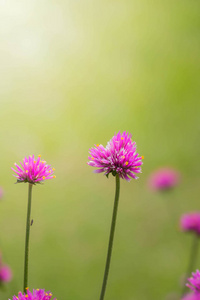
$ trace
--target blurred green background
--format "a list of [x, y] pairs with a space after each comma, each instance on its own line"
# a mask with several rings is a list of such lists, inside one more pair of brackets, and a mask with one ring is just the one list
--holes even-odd
[[[49, 289], [58, 300], [65, 299], [81, 300], [98, 299], [102, 281], [114, 196], [115, 182], [112, 176], [108, 179], [101, 174], [94, 174], [93, 169], [87, 165], [88, 149], [98, 142], [105, 145], [115, 132], [126, 130], [131, 133], [138, 146], [138, 153], [145, 156], [142, 175], [138, 181], [121, 182], [121, 194], [112, 261], [107, 291], [105, 299], [128, 300], [166, 299], [166, 295], [179, 289], [180, 279], [186, 268], [192, 236], [180, 232], [178, 224], [180, 215], [188, 211], [199, 210], [199, 119], [200, 33], [200, 1], [174, 1], [125, 0], [48, 1], [44, 0], [28, 1], [0, 0], [0, 137], [1, 145], [0, 168], [0, 185], [6, 191], [0, 205], [0, 247], [5, 262], [11, 265], [14, 275], [13, 283], [8, 284], [5, 293], [0, 292], [0, 299], [7, 299], [22, 289], [25, 224], [28, 184], [14, 185], [15, 179], [11, 167], [23, 159], [25, 155], [38, 154], [56, 169], [56, 179], [47, 181], [44, 185], [34, 187], [32, 211], [33, 225], [31, 229], [29, 287]], [[159, 166], [175, 166], [182, 174], [182, 184], [164, 197], [159, 194], [149, 192], [146, 184], [149, 174]]]

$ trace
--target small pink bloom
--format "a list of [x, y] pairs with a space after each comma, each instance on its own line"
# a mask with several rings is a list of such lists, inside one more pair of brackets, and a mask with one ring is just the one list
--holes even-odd
[[192, 272], [192, 277], [188, 278], [189, 284], [186, 284], [187, 288], [188, 287], [197, 294], [200, 295], [200, 271], [198, 270], [197, 269], [195, 274], [195, 271], [193, 274]]
[[88, 165], [99, 168], [93, 172], [98, 173], [103, 172], [107, 177], [111, 172], [114, 177], [117, 173], [123, 179], [129, 180], [130, 182], [131, 178], [137, 179], [136, 174], [141, 173], [141, 168], [143, 156], [139, 156], [136, 150], [136, 143], [131, 140], [132, 135], [126, 132], [121, 133], [119, 132], [113, 136], [111, 140], [108, 142], [106, 147], [100, 144], [95, 145], [95, 147], [89, 150], [90, 155], [88, 158], [89, 160]]
[[10, 267], [4, 264], [2, 265], [0, 265], [0, 281], [3, 282], [7, 282], [11, 281], [12, 277], [12, 272]]
[[0, 187], [0, 200], [3, 196], [4, 192], [2, 187]]
[[[34, 288], [32, 294], [27, 287], [27, 294], [19, 292], [17, 296], [13, 296], [13, 298], [12, 300], [49, 300], [53, 297], [52, 296], [51, 292], [45, 292], [45, 290], [39, 289], [34, 290]], [[58, 300], [55, 298], [53, 299], [51, 300]], [[8, 299], [10, 300], [12, 299]]]
[[198, 235], [200, 235], [200, 212], [193, 212], [195, 213], [190, 213], [182, 215], [181, 219], [180, 220], [180, 226], [183, 231], [190, 231], [196, 233]]
[[17, 169], [11, 168], [17, 175], [13, 175], [17, 178], [17, 182], [28, 182], [32, 184], [40, 183], [45, 180], [54, 178], [56, 177], [52, 174], [54, 173], [54, 169], [43, 160], [40, 159], [40, 155], [36, 158], [34, 158], [34, 155], [30, 155], [27, 159], [26, 156], [21, 163], [20, 161], [21, 166], [20, 166], [15, 163], [15, 165]]
[[174, 168], [164, 167], [166, 168], [161, 168], [153, 172], [150, 176], [148, 182], [149, 188], [153, 190], [166, 190], [172, 188], [178, 184], [180, 180], [180, 173], [173, 169]]
[[190, 293], [186, 295], [181, 299], [184, 300], [200, 300], [200, 293], [196, 294], [198, 293]]

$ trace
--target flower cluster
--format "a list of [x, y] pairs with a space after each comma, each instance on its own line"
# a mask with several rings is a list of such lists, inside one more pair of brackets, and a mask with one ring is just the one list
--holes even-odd
[[12, 277], [12, 272], [9, 266], [7, 265], [2, 262], [2, 257], [0, 253], [0, 282], [7, 282], [11, 281]]
[[197, 234], [198, 235], [200, 235], [200, 214], [199, 212], [195, 212], [193, 213], [185, 214], [181, 217], [180, 224], [182, 230], [188, 232], [186, 231], [191, 231]]
[[131, 178], [137, 179], [136, 173], [141, 173], [141, 168], [143, 156], [139, 156], [136, 150], [136, 143], [132, 141], [130, 133], [124, 132], [121, 134], [120, 132], [113, 136], [113, 137], [108, 143], [106, 147], [100, 144], [95, 145], [95, 147], [89, 150], [90, 155], [88, 158], [89, 160], [88, 165], [99, 168], [93, 172], [98, 173], [104, 172], [104, 175], [108, 176], [111, 172], [114, 177], [117, 173], [121, 179], [125, 179], [130, 182]]
[[17, 178], [17, 182], [28, 182], [32, 184], [40, 183], [45, 180], [55, 178], [54, 174], [53, 176], [54, 170], [51, 166], [46, 164], [46, 161], [42, 160], [40, 155], [36, 158], [35, 159], [34, 155], [30, 155], [27, 159], [26, 156], [21, 163], [20, 161], [21, 166], [20, 166], [15, 163], [17, 169], [16, 171], [13, 167], [12, 170], [18, 175], [13, 175]]
[[155, 171], [150, 175], [148, 184], [150, 189], [155, 190], [167, 190], [174, 187], [175, 186], [179, 183], [180, 178], [180, 174], [175, 170], [173, 168], [165, 167], [166, 168], [161, 168]]
[[[27, 294], [23, 294], [20, 292], [19, 291], [18, 296], [16, 296], [14, 295], [12, 300], [49, 300], [53, 297], [52, 296], [51, 292], [44, 292], [46, 291], [42, 289], [38, 289], [34, 290], [34, 288], [32, 294], [29, 290], [29, 288], [25, 289], [27, 290]], [[53, 300], [57, 300], [55, 297]], [[10, 298], [9, 300], [11, 300]]]

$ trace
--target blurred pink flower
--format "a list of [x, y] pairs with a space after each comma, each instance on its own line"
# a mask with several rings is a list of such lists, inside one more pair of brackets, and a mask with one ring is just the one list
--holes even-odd
[[[13, 298], [12, 300], [49, 300], [53, 297], [52, 296], [51, 292], [45, 292], [45, 290], [39, 289], [34, 290], [34, 288], [32, 294], [27, 287], [27, 294], [22, 294], [20, 291], [17, 296], [13, 296]], [[55, 297], [53, 300], [57, 300]], [[10, 300], [12, 299], [8, 299]]]
[[0, 187], [0, 200], [3, 196], [4, 192], [2, 187]]
[[40, 155], [38, 155], [38, 159], [34, 158], [34, 156], [30, 155], [27, 160], [26, 156], [23, 161], [24, 162], [20, 162], [21, 166], [20, 166], [15, 163], [17, 170], [13, 169], [15, 168], [10, 168], [18, 175], [13, 175], [17, 178], [17, 182], [28, 182], [32, 184], [40, 183], [45, 180], [55, 178], [54, 174], [53, 176], [54, 171], [55, 170], [51, 168], [51, 166], [46, 164], [46, 161], [40, 159]]
[[12, 277], [12, 273], [11, 268], [7, 265], [4, 264], [0, 265], [0, 281], [3, 282], [7, 282], [11, 281]]
[[197, 293], [200, 293], [200, 272], [199, 270], [195, 270], [197, 271], [192, 273], [192, 277], [188, 278], [189, 283], [186, 284], [186, 286], [190, 288], [192, 290]]
[[185, 295], [182, 299], [183, 300], [200, 300], [200, 293], [196, 294], [197, 293], [189, 293]]
[[180, 221], [180, 226], [182, 230], [188, 232], [186, 231], [191, 231], [197, 234], [198, 235], [200, 235], [200, 212], [192, 212], [194, 213], [190, 213], [182, 215]]
[[179, 183], [180, 179], [180, 175], [178, 171], [172, 168], [168, 167], [164, 167], [157, 170], [152, 173], [151, 174], [148, 181], [148, 185], [150, 189], [155, 190], [166, 190], [174, 187]]
[[104, 172], [104, 175], [108, 176], [111, 172], [114, 177], [117, 173], [121, 179], [125, 179], [130, 182], [131, 178], [137, 179], [136, 173], [141, 173], [141, 168], [143, 156], [139, 156], [136, 150], [136, 143], [131, 140], [132, 135], [126, 132], [121, 133], [119, 132], [113, 136], [111, 140], [108, 142], [106, 147], [98, 144], [93, 148], [89, 150], [90, 155], [88, 158], [89, 160], [88, 165], [99, 168], [93, 172], [98, 173]]
[[192, 273], [192, 277], [188, 278], [189, 283], [186, 284], [186, 286], [190, 288], [192, 291], [192, 292], [185, 295], [182, 299], [183, 300], [200, 300], [200, 274], [199, 270], [196, 270], [196, 272]]

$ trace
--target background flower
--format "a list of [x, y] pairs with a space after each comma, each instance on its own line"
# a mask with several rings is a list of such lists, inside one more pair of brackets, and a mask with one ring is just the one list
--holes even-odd
[[2, 265], [0, 265], [0, 281], [5, 282], [10, 282], [12, 278], [13, 277], [11, 268], [8, 265], [4, 264]]
[[190, 294], [186, 294], [182, 299], [183, 300], [200, 300], [200, 294], [198, 293], [199, 294], [192, 293], [188, 293]]
[[7, 265], [3, 263], [2, 258], [2, 254], [0, 251], [0, 282], [7, 282], [11, 281], [11, 280], [13, 276], [12, 277], [12, 272], [11, 268]]
[[182, 230], [188, 232], [186, 231], [191, 231], [197, 234], [198, 235], [200, 235], [200, 212], [192, 212], [194, 213], [190, 213], [182, 215], [180, 221], [180, 226]]
[[168, 167], [164, 167], [154, 171], [150, 176], [148, 180], [148, 185], [150, 189], [155, 190], [166, 190], [174, 187], [179, 183], [180, 179], [180, 175], [178, 171], [172, 168]]
[[182, 299], [183, 300], [200, 300], [200, 274], [199, 270], [196, 270], [196, 272], [192, 273], [192, 277], [188, 278], [189, 283], [186, 284], [186, 286], [190, 288], [192, 291], [192, 292], [185, 295]]
[[197, 271], [191, 274], [193, 275], [189, 278], [188, 279], [189, 283], [186, 284], [187, 288], [188, 287], [195, 292], [199, 294], [200, 292], [200, 272], [199, 270], [195, 270]]
[[0, 187], [0, 200], [3, 196], [4, 192], [2, 187]]

